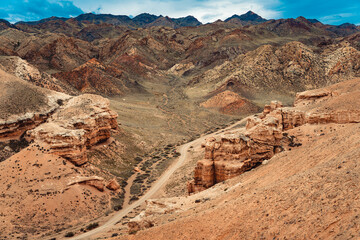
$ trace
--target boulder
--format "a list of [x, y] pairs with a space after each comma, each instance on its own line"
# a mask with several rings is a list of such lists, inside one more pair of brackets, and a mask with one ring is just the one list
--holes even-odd
[[121, 186], [120, 185], [115, 178], [111, 180], [107, 183], [106, 188], [110, 189], [111, 190], [115, 191], [119, 190]]

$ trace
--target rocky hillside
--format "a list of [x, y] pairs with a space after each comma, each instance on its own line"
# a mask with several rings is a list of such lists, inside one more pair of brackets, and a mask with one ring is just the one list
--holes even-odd
[[47, 119], [65, 100], [70, 99], [68, 95], [33, 86], [33, 85], [17, 78], [1, 70], [0, 71], [1, 84], [0, 127], [0, 138], [19, 138], [25, 131], [33, 128], [47, 120]]
[[[186, 143], [189, 148], [182, 153], [186, 162], [164, 187], [163, 194], [177, 198], [148, 201], [147, 218], [129, 223], [131, 233], [140, 232], [128, 238], [143, 239], [249, 238], [254, 239], [280, 237], [296, 238], [301, 230], [305, 239], [356, 238], [358, 232], [355, 196], [358, 191], [357, 165], [354, 159], [358, 159], [359, 79], [349, 80], [360, 76], [360, 28], [349, 23], [338, 26], [326, 25], [314, 19], [298, 18], [266, 20], [251, 11], [243, 15], [235, 15], [224, 21], [202, 24], [192, 16], [181, 18], [143, 14], [133, 17], [90, 13], [71, 18], [54, 17], [34, 22], [11, 23], [0, 20], [0, 184], [0, 238], [64, 238], [65, 231], [84, 232], [91, 221], [99, 221], [100, 225], [112, 214], [140, 198], [179, 155], [177, 147]], [[201, 147], [187, 142], [202, 138], [207, 134], [212, 134]], [[245, 127], [237, 120], [261, 110], [265, 111], [248, 119]], [[124, 219], [124, 223], [138, 212], [139, 207]], [[142, 232], [140, 230], [154, 225], [152, 229]], [[118, 229], [127, 228], [123, 223]], [[234, 126], [221, 130], [235, 122]]]
[[[175, 239], [179, 238], [200, 239], [204, 238], [215, 239], [262, 238], [266, 239], [276, 237], [300, 239], [304, 238], [311, 239], [359, 239], [358, 225], [357, 196], [359, 176], [357, 160], [360, 156], [359, 125], [360, 121], [359, 100], [360, 79], [354, 79], [322, 89], [304, 92], [297, 95], [294, 107], [283, 107], [276, 101], [265, 108], [263, 113], [248, 119], [246, 128], [235, 128], [216, 138], [209, 138], [202, 151], [205, 157], [196, 164], [194, 185], [189, 185], [191, 191], [204, 190], [190, 196], [156, 199], [148, 201], [146, 210], [128, 224], [130, 232], [135, 235], [113, 238], [117, 239], [150, 239], [155, 237], [159, 239]], [[201, 151], [199, 145], [194, 151]], [[217, 184], [205, 190], [215, 183]]]
[[262, 114], [256, 117], [249, 118], [246, 125], [246, 128], [242, 131], [224, 136], [220, 139], [210, 138], [205, 145], [205, 155], [204, 159], [198, 162], [195, 171], [194, 182], [189, 182], [189, 193], [205, 189], [215, 184], [234, 177], [248, 171], [271, 158], [276, 154], [302, 145], [294, 136], [289, 136], [285, 131], [305, 125], [332, 124], [331, 123], [341, 124], [360, 123], [360, 111], [356, 106], [359, 100], [359, 79], [344, 83], [320, 90], [313, 90], [297, 94], [295, 101], [295, 107], [283, 107], [281, 103], [277, 102], [273, 102], [266, 106]]
[[[72, 32], [71, 30], [97, 25], [108, 25], [124, 27], [135, 29], [141, 27], [148, 28], [154, 26], [168, 26], [169, 22], [175, 28], [191, 26], [198, 26], [202, 24], [195, 17], [191, 16], [180, 18], [170, 18], [146, 13], [140, 14], [133, 18], [123, 15], [101, 14], [86, 13], [73, 18], [53, 17], [48, 18], [37, 21], [27, 22], [19, 22], [13, 25], [3, 20], [3, 28], [16, 28], [30, 32], [39, 32], [51, 29], [51, 30], [68, 34]], [[165, 22], [164, 19], [168, 19]]]
[[243, 54], [239, 54], [234, 60], [228, 61], [193, 78], [190, 83], [192, 87], [197, 86], [201, 88], [207, 88], [209, 92], [214, 91], [234, 90], [239, 92], [245, 96], [250, 96], [255, 93], [262, 93], [275, 91], [280, 94], [286, 90], [293, 94], [297, 91], [301, 91], [324, 86], [344, 80], [359, 76], [359, 51], [346, 42], [329, 46], [320, 52], [314, 50], [314, 48], [299, 42], [291, 42], [279, 47], [275, 47], [271, 45], [264, 45], [254, 50]]
[[[214, 91], [221, 92], [227, 89], [235, 92], [246, 98], [256, 98], [254, 94], [278, 90], [279, 94], [290, 95], [296, 92], [326, 85], [357, 76], [357, 52], [359, 48], [356, 38], [358, 28], [351, 25], [337, 26], [324, 25], [317, 21], [310, 21], [302, 17], [291, 19], [266, 20], [251, 11], [241, 16], [235, 15], [224, 22], [218, 22], [202, 25], [191, 16], [177, 19], [149, 14], [142, 14], [132, 19], [124, 16], [85, 14], [69, 19], [56, 17], [28, 23], [6, 24], [0, 32], [0, 54], [10, 56], [18, 56], [40, 70], [44, 71], [61, 80], [64, 84], [83, 92], [107, 95], [124, 95], [128, 93], [149, 91], [149, 82], [160, 82], [165, 85], [169, 78], [180, 77], [182, 85], [188, 85], [196, 91], [200, 89], [203, 97], [209, 98]], [[247, 23], [233, 23], [236, 19]], [[68, 93], [76, 93], [67, 86]], [[145, 28], [133, 28], [139, 26]]]
[[40, 87], [72, 95], [78, 94], [77, 90], [62, 81], [60, 81], [53, 77], [51, 75], [41, 71], [24, 60], [17, 56], [0, 56], [0, 68], [6, 72], [16, 76], [17, 77], [33, 84]]
[[119, 132], [116, 113], [109, 109], [109, 100], [97, 95], [86, 94], [75, 97], [36, 86], [24, 80], [0, 70], [1, 87], [0, 126], [0, 171], [2, 186], [0, 190], [2, 198], [0, 220], [2, 224], [0, 238], [38, 238], [47, 234], [61, 231], [69, 227], [101, 217], [105, 214], [121, 208], [123, 203], [123, 186], [125, 175], [112, 174], [101, 164], [107, 157], [97, 158], [97, 166], [91, 164], [87, 155], [95, 149], [101, 153], [101, 147], [107, 146], [107, 153], [112, 152], [118, 154], [112, 160], [112, 164], [123, 168], [128, 164], [132, 165], [132, 161], [124, 163], [122, 152], [132, 144], [119, 142], [116, 138]]

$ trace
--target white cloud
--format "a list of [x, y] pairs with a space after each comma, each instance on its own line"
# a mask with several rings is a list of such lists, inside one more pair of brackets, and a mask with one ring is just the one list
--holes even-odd
[[279, 5], [279, 0], [226, 0], [222, 1], [216, 0], [200, 0], [196, 1], [192, 0], [173, 0], [169, 1], [161, 0], [146, 0], [120, 1], [114, 0], [102, 1], [99, 5], [99, 1], [93, 0], [74, 0], [74, 4], [78, 6], [86, 12], [91, 12], [100, 9], [99, 13], [107, 13], [123, 15], [131, 15], [135, 16], [145, 12], [158, 15], [167, 15], [171, 17], [183, 17], [188, 15], [192, 15], [199, 19], [202, 23], [212, 22], [221, 19], [223, 20], [235, 14], [242, 14], [250, 10], [265, 18], [275, 18], [280, 17], [281, 13], [277, 11], [271, 10], [273, 6]]
[[340, 13], [338, 14], [337, 14], [321, 17], [319, 20], [322, 22], [329, 24], [337, 24], [335, 23], [343, 22], [344, 19], [354, 16], [354, 14], [352, 13]]

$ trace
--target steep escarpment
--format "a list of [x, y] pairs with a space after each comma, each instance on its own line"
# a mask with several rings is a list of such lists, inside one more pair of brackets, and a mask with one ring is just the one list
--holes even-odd
[[109, 109], [109, 101], [99, 96], [85, 94], [71, 99], [48, 119], [47, 122], [34, 129], [27, 132], [27, 139], [28, 139], [48, 148], [50, 153], [64, 157], [77, 165], [81, 165], [87, 162], [86, 149], [110, 138], [112, 128], [116, 130], [118, 126], [116, 120], [117, 114]]
[[[215, 184], [234, 177], [259, 165], [263, 160], [271, 158], [275, 154], [283, 150], [283, 145], [290, 140], [286, 137], [283, 137], [282, 132], [283, 127], [280, 121], [274, 117], [267, 116], [266, 119], [258, 121], [254, 124], [247, 122], [247, 131], [239, 132], [224, 136], [218, 141], [214, 138], [207, 139], [205, 146], [205, 158], [197, 162], [194, 175], [194, 181], [188, 183], [188, 192], [191, 193], [201, 191]], [[281, 106], [281, 104], [274, 104], [276, 106]]]
[[[226, 134], [219, 139], [212, 138], [208, 139], [205, 145], [205, 157], [197, 163], [193, 182], [188, 183], [188, 189], [189, 193], [197, 192], [205, 189], [215, 184], [234, 177], [243, 173], [253, 168], [274, 156], [275, 154], [293, 147], [300, 146], [296, 138], [288, 135], [285, 131], [307, 124], [325, 124], [334, 123], [339, 124], [360, 123], [360, 111], [357, 106], [360, 95], [359, 86], [359, 79], [346, 82], [324, 89], [309, 91], [297, 94], [295, 102], [295, 107], [282, 107], [282, 103], [274, 102], [264, 108], [263, 113], [258, 116], [249, 118], [246, 125], [246, 128], [231, 134]], [[348, 89], [350, 84], [354, 89]]]
[[[90, 148], [102, 142], [102, 146], [111, 145], [114, 152], [123, 150], [123, 146], [114, 139], [110, 139], [112, 133], [116, 133], [118, 128], [117, 115], [109, 109], [109, 100], [100, 96], [87, 94], [74, 97], [37, 86], [15, 76], [0, 70], [0, 150], [0, 180], [3, 184], [0, 188], [0, 195], [2, 200], [0, 204], [0, 219], [2, 223], [0, 238], [22, 238], [26, 239], [30, 236], [37, 238], [45, 236], [41, 234], [58, 232], [64, 229], [102, 216], [107, 212], [112, 212], [115, 205], [118, 210], [122, 204], [121, 178], [93, 165], [87, 164], [87, 155]], [[120, 160], [114, 161], [119, 164]]]
[[91, 95], [87, 94], [74, 97], [60, 93], [37, 87], [2, 71], [0, 71], [1, 82], [0, 83], [2, 89], [0, 111], [0, 141], [19, 140], [25, 136], [28, 142], [35, 142], [43, 147], [47, 147], [49, 152], [59, 155], [73, 162], [78, 165], [84, 164], [87, 160], [86, 155], [86, 149], [110, 138], [111, 131], [117, 129], [118, 125], [116, 120], [117, 114], [109, 109], [109, 100], [97, 95]]
[[141, 218], [141, 222], [150, 221], [154, 227], [139, 231], [134, 235], [119, 237], [115, 239], [196, 239], [221, 239], [225, 238], [234, 239], [270, 239], [274, 238], [311, 239], [359, 239], [359, 217], [357, 195], [359, 188], [358, 181], [360, 180], [358, 160], [360, 156], [359, 124], [351, 123], [349, 124], [335, 124], [303, 125], [288, 131], [289, 135], [293, 135], [302, 141], [302, 146], [278, 154], [265, 164], [238, 176], [192, 196], [153, 200], [149, 205], [149, 211]]

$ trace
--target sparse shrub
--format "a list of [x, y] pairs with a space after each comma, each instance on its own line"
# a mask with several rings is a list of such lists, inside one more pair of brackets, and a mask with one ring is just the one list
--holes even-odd
[[131, 186], [130, 190], [130, 194], [133, 195], [137, 195], [141, 194], [141, 184], [139, 183], [135, 183]]
[[65, 234], [65, 237], [69, 238], [74, 236], [75, 234], [73, 232], [69, 232]]
[[122, 209], [122, 205], [117, 205], [113, 207], [114, 211], [118, 211]]
[[135, 157], [134, 161], [135, 160], [137, 162], [141, 162], [143, 159], [140, 157]]
[[130, 198], [132, 199], [130, 200], [134, 201], [140, 199], [138, 197], [134, 196]]
[[133, 230], [128, 233], [131, 235], [133, 235], [137, 233], [137, 231]]
[[99, 226], [98, 222], [93, 223], [89, 224], [86, 228], [87, 230], [91, 230], [97, 228]]
[[118, 198], [113, 198], [111, 199], [112, 203], [112, 207], [114, 211], [118, 211], [122, 209], [122, 207], [124, 200], [124, 195], [122, 194], [121, 196], [120, 194]]
[[57, 102], [58, 105], [61, 106], [64, 104], [64, 103], [62, 99], [58, 99]]

